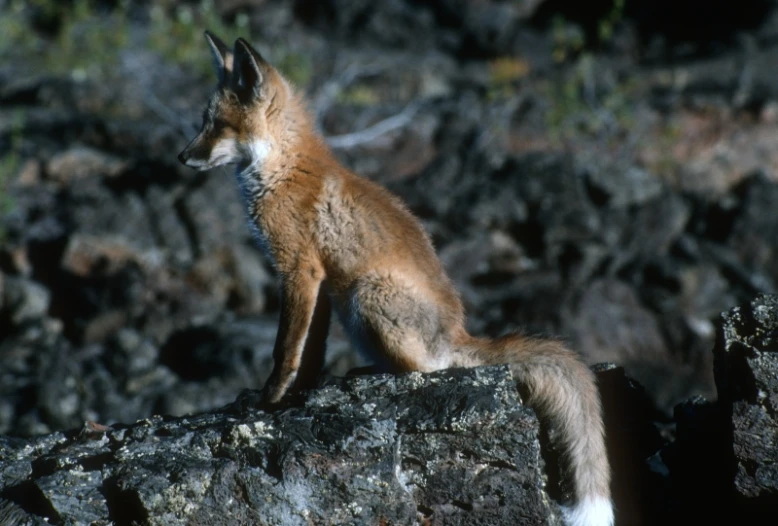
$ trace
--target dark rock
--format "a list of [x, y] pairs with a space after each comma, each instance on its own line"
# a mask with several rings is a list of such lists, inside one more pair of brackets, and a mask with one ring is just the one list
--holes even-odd
[[42, 526], [49, 523], [42, 518], [37, 517], [28, 513], [21, 507], [10, 501], [0, 498], [0, 524], [7, 524], [17, 526]]
[[575, 329], [572, 335], [583, 349], [598, 349], [594, 358], [599, 361], [613, 362], [617, 359], [625, 364], [645, 362], [657, 366], [668, 365], [668, 355], [656, 317], [642, 305], [636, 292], [623, 282], [611, 279], [593, 281], [582, 294], [575, 319], [569, 325]]
[[680, 236], [685, 232], [690, 216], [690, 207], [681, 197], [673, 193], [665, 193], [645, 203], [632, 214], [620, 233], [623, 238], [618, 242], [619, 249], [614, 256], [609, 268], [610, 272], [617, 273], [628, 265], [640, 267], [644, 267], [647, 263], [666, 256], [669, 250]]
[[[139, 330], [125, 327], [119, 329], [99, 343], [76, 345], [66, 338], [61, 321], [45, 317], [8, 330], [0, 342], [0, 432], [26, 436], [79, 426], [85, 419], [108, 423], [136, 421], [156, 412], [179, 415], [215, 408], [228, 403], [243, 389], [261, 386], [272, 369], [272, 352], [278, 321], [271, 317], [248, 320], [221, 320], [211, 325], [203, 323], [177, 329], [161, 346]], [[341, 337], [334, 333], [326, 361], [325, 369], [339, 375], [360, 364]]]
[[655, 403], [660, 407], [668, 407], [687, 393], [690, 381], [696, 384], [702, 383], [695, 368], [683, 363], [679, 357], [674, 356], [666, 346], [663, 336], [664, 331], [657, 316], [644, 306], [635, 290], [623, 282], [611, 278], [592, 282], [583, 292], [573, 312], [567, 313], [565, 322], [576, 348], [583, 349], [589, 362], [609, 361], [621, 363], [629, 375], [651, 392]]
[[778, 226], [772, 215], [766, 211], [778, 209], [778, 184], [763, 174], [757, 174], [746, 179], [736, 191], [742, 196], [739, 208], [739, 213], [733, 222], [729, 244], [746, 269], [746, 273], [750, 275], [762, 276], [759, 291], [775, 291], [778, 284], [778, 266], [773, 263], [778, 259], [778, 248], [775, 241], [778, 237]]
[[778, 505], [774, 458], [778, 428], [774, 416], [777, 387], [775, 331], [778, 326], [778, 296], [760, 295], [748, 304], [737, 307], [723, 314], [714, 351], [719, 400], [712, 403], [698, 396], [677, 406], [674, 415], [676, 426], [675, 441], [663, 448], [662, 456], [669, 471], [672, 490], [670, 503], [676, 523], [701, 522], [720, 522], [762, 525], [772, 524]]
[[305, 397], [304, 404], [269, 413], [237, 414], [227, 411], [175, 419], [153, 418], [133, 425], [102, 429], [97, 425], [77, 435], [51, 435], [24, 442], [0, 438], [0, 497], [32, 516], [68, 523], [114, 520], [172, 524], [231, 522], [253, 522], [260, 518], [266, 524], [331, 524], [364, 523], [408, 524], [423, 521], [445, 524], [559, 524], [559, 510], [544, 493], [544, 467], [537, 438], [537, 422], [532, 412], [521, 405], [511, 375], [505, 366], [433, 373], [334, 379]]
[[118, 175], [126, 169], [128, 163], [121, 159], [92, 148], [77, 146], [53, 156], [48, 162], [45, 168], [47, 177], [61, 184], [67, 184], [74, 179], [101, 176], [113, 177]]
[[760, 295], [748, 304], [733, 309], [722, 316], [722, 325], [714, 351], [716, 378], [720, 401], [724, 406], [731, 424], [732, 444], [735, 465], [734, 488], [740, 505], [751, 518], [766, 517], [778, 508], [778, 466], [770, 460], [778, 449], [778, 363], [778, 296]]
[[722, 521], [728, 522], [741, 520], [732, 500], [732, 484], [733, 472], [731, 432], [722, 404], [708, 401], [701, 397], [696, 397], [676, 406], [674, 416], [676, 425], [674, 442], [663, 449], [661, 455], [670, 473], [669, 481], [672, 489], [671, 512], [679, 524], [691, 521], [715, 522]]
[[669, 523], [675, 511], [668, 508], [670, 494], [668, 469], [662, 462], [651, 462], [658, 457], [659, 449], [666, 444], [653, 422], [663, 420], [645, 389], [638, 383], [626, 375], [624, 368], [608, 364], [599, 364], [593, 367], [596, 374], [603, 405], [607, 449], [612, 471], [612, 494], [615, 504], [616, 524], [644, 525]]
[[13, 325], [18, 325], [43, 318], [48, 312], [50, 301], [50, 293], [48, 289], [40, 284], [28, 279], [16, 277], [6, 276], [0, 289], [2, 296], [2, 302], [0, 302], [0, 315]]
[[660, 196], [664, 190], [664, 186], [661, 180], [646, 170], [631, 166], [603, 166], [601, 162], [593, 159], [590, 163], [597, 168], [586, 174], [586, 180], [587, 190], [594, 203], [600, 206], [608, 206], [616, 208], [623, 208], [629, 206], [640, 205]]

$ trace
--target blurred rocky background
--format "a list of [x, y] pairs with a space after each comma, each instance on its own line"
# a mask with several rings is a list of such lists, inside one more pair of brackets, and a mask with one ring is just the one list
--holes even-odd
[[[228, 41], [245, 36], [307, 94], [321, 130], [345, 165], [401, 195], [431, 231], [442, 258], [463, 296], [473, 333], [496, 335], [513, 329], [565, 337], [590, 363], [615, 362], [646, 387], [654, 422], [666, 441], [674, 438], [673, 405], [694, 395], [715, 399], [712, 350], [719, 313], [765, 292], [775, 292], [778, 281], [778, 2], [771, 0], [591, 0], [368, 0], [183, 2], [0, 0], [0, 434], [26, 436], [82, 426], [84, 421], [131, 422], [157, 414], [183, 415], [225, 405], [245, 387], [260, 387], [270, 370], [279, 303], [273, 270], [253, 244], [230, 168], [198, 174], [179, 165], [175, 157], [199, 127], [201, 110], [215, 81], [202, 31], [207, 28]], [[330, 339], [328, 370], [339, 375], [360, 363], [335, 324]]]

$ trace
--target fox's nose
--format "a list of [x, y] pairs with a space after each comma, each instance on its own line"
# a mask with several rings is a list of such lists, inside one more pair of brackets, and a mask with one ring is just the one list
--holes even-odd
[[182, 164], [186, 164], [188, 157], [186, 150], [184, 150], [178, 154], [178, 159]]

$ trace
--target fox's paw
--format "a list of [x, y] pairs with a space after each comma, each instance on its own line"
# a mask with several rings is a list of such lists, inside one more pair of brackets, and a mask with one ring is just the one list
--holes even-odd
[[583, 499], [574, 505], [563, 507], [563, 516], [566, 526], [613, 526], [614, 522], [613, 506], [610, 500], [604, 497], [589, 497]]
[[265, 400], [263, 391], [248, 389], [244, 389], [230, 406], [233, 412], [240, 414], [260, 410], [268, 409], [270, 405]]

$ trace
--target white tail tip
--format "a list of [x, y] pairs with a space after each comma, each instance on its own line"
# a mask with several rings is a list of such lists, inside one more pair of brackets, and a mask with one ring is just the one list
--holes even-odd
[[563, 507], [563, 516], [566, 526], [613, 526], [614, 522], [614, 516], [612, 504], [609, 499], [602, 497], [589, 497], [582, 500], [573, 506]]

